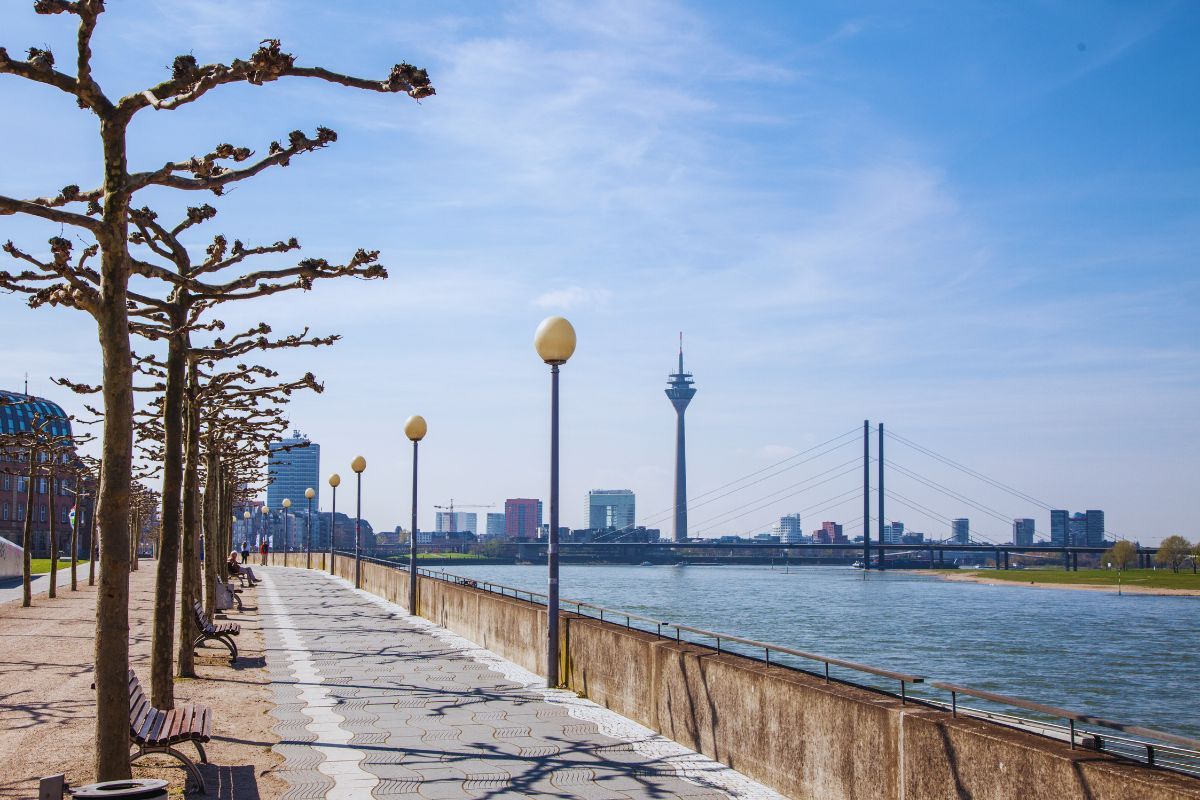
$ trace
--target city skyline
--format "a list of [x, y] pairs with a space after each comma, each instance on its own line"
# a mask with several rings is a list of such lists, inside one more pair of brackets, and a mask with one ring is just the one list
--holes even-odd
[[[278, 354], [266, 360], [286, 375], [314, 371], [327, 391], [295, 396], [287, 414], [325, 448], [321, 479], [365, 455], [364, 515], [385, 530], [408, 519], [408, 466], [398, 420], [421, 412], [431, 427], [422, 449], [422, 527], [433, 528], [432, 504], [457, 495], [480, 501], [547, 495], [548, 385], [529, 338], [541, 317], [562, 312], [578, 329], [579, 350], [562, 371], [563, 498], [579, 498], [596, 486], [632, 486], [648, 516], [672, 506], [672, 414], [658, 393], [680, 328], [688, 332], [688, 366], [703, 377], [705, 398], [688, 413], [690, 523], [697, 533], [757, 531], [808, 502], [785, 500], [728, 523], [694, 498], [870, 419], [1061, 509], [1105, 508], [1108, 529], [1150, 544], [1168, 534], [1197, 535], [1183, 508], [1200, 427], [1191, 411], [1200, 401], [1194, 188], [1200, 163], [1192, 137], [1200, 10], [1157, 2], [981, 15], [953, 6], [930, 10], [815, 5], [804, 13], [767, 5], [742, 12], [713, 4], [603, 3], [569, 9], [556, 3], [488, 10], [422, 4], [402, 23], [376, 2], [345, 9], [266, 1], [234, 14], [224, 3], [188, 5], [194, 25], [175, 26], [165, 9], [113, 7], [107, 13], [161, 33], [127, 39], [117, 23], [101, 29], [99, 72], [115, 85], [146, 86], [181, 51], [205, 61], [245, 56], [268, 28], [304, 61], [373, 74], [403, 59], [429, 67], [440, 96], [400, 114], [382, 99], [316, 92], [298, 109], [289, 86], [274, 84], [205, 111], [146, 117], [140, 158], [205, 152], [234, 131], [259, 150], [288, 130], [331, 124], [339, 142], [246, 189], [214, 200], [222, 231], [249, 242], [299, 235], [311, 257], [333, 257], [359, 246], [380, 247], [393, 279], [366, 287], [355, 282], [223, 314], [232, 329], [266, 320], [282, 332], [296, 319], [345, 338], [328, 351]], [[49, 397], [82, 417], [86, 400], [52, 386], [49, 375], [99, 384], [94, 325], [63, 309], [27, 310], [19, 297], [0, 297], [0, 334], [8, 344], [0, 384]], [[14, 195], [42, 196], [97, 170], [75, 138], [78, 110], [35, 87], [7, 82], [4, 99], [22, 108], [0, 166]], [[1010, 520], [985, 518], [897, 475], [890, 487], [950, 519], [966, 515], [990, 538], [1008, 539], [1012, 518], [1045, 516], [1001, 494], [955, 485]], [[10, 41], [71, 50], [69, 30], [15, 8], [0, 11]], [[58, 229], [4, 216], [0, 234], [34, 250]], [[842, 520], [853, 537], [856, 509], [804, 512], [804, 517]], [[443, 374], [452, 365], [474, 379], [466, 390], [448, 391]], [[890, 502], [888, 510], [923, 531], [936, 524]], [[563, 502], [564, 524], [581, 528], [580, 502]], [[496, 81], [525, 86], [518, 100], [499, 98]], [[954, 473], [934, 467], [921, 474], [948, 484]], [[402, 164], [373, 154], [406, 152]]]

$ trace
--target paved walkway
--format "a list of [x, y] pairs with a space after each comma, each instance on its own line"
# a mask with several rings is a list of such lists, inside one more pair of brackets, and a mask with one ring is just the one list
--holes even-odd
[[266, 638], [267, 668], [272, 680], [282, 742], [274, 747], [286, 760], [278, 774], [292, 785], [285, 798], [479, 798], [551, 797], [624, 800], [628, 798], [780, 798], [779, 794], [570, 692], [539, 688], [544, 680], [425, 620], [407, 615], [403, 609], [317, 571], [263, 568], [264, 583], [258, 592]]

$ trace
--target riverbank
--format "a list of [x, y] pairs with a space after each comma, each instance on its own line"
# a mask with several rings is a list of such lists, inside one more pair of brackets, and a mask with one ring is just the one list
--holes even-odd
[[987, 585], [1014, 585], [1045, 589], [1063, 589], [1160, 596], [1200, 596], [1200, 577], [1189, 573], [1174, 573], [1167, 571], [1135, 570], [1122, 573], [1119, 585], [1117, 573], [1106, 570], [1081, 570], [1077, 572], [1062, 570], [999, 570], [950, 572], [933, 570], [918, 570], [917, 574], [930, 575], [946, 581], [975, 583]]

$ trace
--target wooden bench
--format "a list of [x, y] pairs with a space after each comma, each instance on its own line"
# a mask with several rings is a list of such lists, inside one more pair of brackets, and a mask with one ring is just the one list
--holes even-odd
[[233, 623], [226, 623], [215, 625], [210, 621], [201, 604], [197, 601], [192, 605], [196, 623], [200, 632], [192, 644], [194, 648], [210, 640], [219, 642], [227, 647], [231, 653], [231, 660], [236, 661], [238, 653], [236, 644], [233, 638], [240, 633], [240, 625]]
[[154, 754], [167, 754], [180, 761], [200, 792], [205, 793], [205, 783], [195, 763], [174, 746], [187, 742], [194, 743], [201, 763], [208, 763], [203, 744], [210, 740], [211, 711], [207, 706], [187, 704], [165, 711], [154, 708], [142, 688], [134, 671], [129, 669], [129, 697], [131, 746], [137, 746], [138, 750], [129, 757], [131, 764], [144, 756]]

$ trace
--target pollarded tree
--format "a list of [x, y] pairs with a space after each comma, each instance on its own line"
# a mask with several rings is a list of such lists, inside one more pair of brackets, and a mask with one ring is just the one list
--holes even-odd
[[134, 193], [152, 187], [221, 192], [224, 188], [289, 161], [289, 157], [318, 145], [307, 138], [272, 148], [268, 155], [243, 167], [229, 167], [245, 150], [219, 148], [202, 158], [190, 158], [143, 171], [130, 170], [128, 132], [135, 115], [147, 109], [169, 111], [196, 102], [218, 87], [233, 84], [261, 85], [284, 77], [304, 77], [375, 92], [404, 93], [417, 100], [435, 93], [424, 70], [399, 63], [383, 81], [360, 79], [317, 67], [297, 66], [295, 57], [283, 51], [278, 41], [268, 40], [246, 60], [235, 59], [229, 64], [200, 65], [190, 54], [175, 58], [169, 79], [118, 99], [108, 96], [93, 73], [92, 38], [105, 7], [104, 0], [35, 0], [33, 7], [38, 14], [70, 14], [79, 20], [75, 51], [70, 71], [59, 70], [49, 49], [30, 47], [26, 60], [14, 59], [0, 46], [0, 72], [55, 88], [97, 118], [104, 177], [101, 186], [84, 190], [72, 184], [56, 194], [26, 200], [0, 194], [0, 214], [22, 214], [72, 228], [94, 239], [99, 255], [99, 290], [80, 278], [72, 263], [61, 264], [58, 284], [36, 298], [37, 302], [61, 303], [87, 311], [95, 319], [102, 356], [105, 422], [102, 447], [104, 467], [96, 517], [106, 561], [101, 565], [95, 644], [96, 721], [95, 776], [98, 781], [129, 778], [127, 715], [129, 518], [134, 400], [128, 308], [130, 276], [139, 269], [129, 251], [129, 211]]

